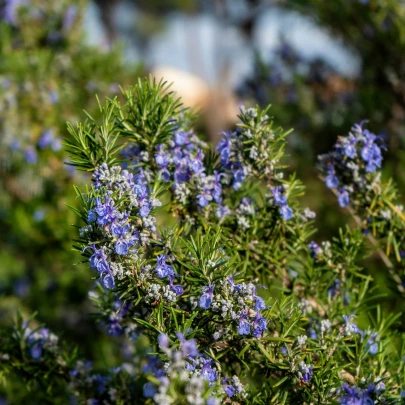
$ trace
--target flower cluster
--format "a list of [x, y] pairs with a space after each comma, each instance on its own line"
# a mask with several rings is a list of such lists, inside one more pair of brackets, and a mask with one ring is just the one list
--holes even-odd
[[51, 333], [49, 329], [45, 328], [41, 328], [37, 330], [33, 330], [25, 325], [24, 333], [24, 337], [26, 341], [29, 348], [29, 352], [31, 356], [34, 360], [40, 360], [43, 355], [44, 351], [55, 352], [57, 348], [58, 338], [55, 334]]
[[134, 389], [133, 381], [136, 375], [136, 369], [132, 363], [124, 363], [117, 367], [111, 369], [108, 374], [101, 374], [96, 372], [92, 362], [79, 360], [69, 374], [71, 379], [70, 384], [70, 388], [74, 395], [72, 398], [72, 403], [81, 403], [86, 400], [86, 404], [96, 405], [103, 403], [115, 403], [122, 401], [129, 403], [133, 402], [137, 396], [137, 394]]
[[173, 182], [173, 190], [176, 200], [185, 206], [189, 202], [196, 202], [200, 210], [208, 207], [210, 204], [215, 203], [217, 207], [217, 213], [222, 213], [222, 188], [221, 179], [222, 175], [216, 171], [212, 174], [207, 174], [204, 164], [204, 150], [207, 146], [191, 131], [187, 132], [180, 130], [176, 130], [167, 144], [159, 144], [156, 148], [155, 161], [158, 168], [158, 173], [161, 179], [166, 182]]
[[[180, 343], [179, 351], [170, 346], [168, 336], [163, 334], [159, 336], [159, 346], [165, 355], [166, 361], [163, 363], [154, 358], [150, 360], [144, 369], [147, 372], [152, 372], [159, 382], [159, 386], [151, 382], [144, 385], [144, 395], [147, 397], [152, 397], [156, 404], [169, 404], [173, 400], [172, 395], [177, 393], [177, 398], [184, 392], [184, 404], [213, 405], [219, 405], [221, 402], [220, 398], [232, 398], [232, 400], [242, 399], [246, 398], [246, 392], [236, 375], [229, 379], [225, 377], [221, 379], [219, 373], [216, 369], [214, 361], [206, 356], [200, 353], [194, 339], [187, 340], [181, 332], [176, 333]], [[171, 388], [172, 384], [177, 387], [175, 393]], [[206, 394], [210, 389], [212, 393], [208, 398]]]
[[150, 215], [152, 209], [160, 205], [159, 201], [151, 196], [143, 172], [139, 172], [136, 176], [126, 170], [121, 171], [121, 167], [115, 166], [111, 168], [104, 164], [95, 169], [93, 176], [94, 186], [97, 193], [95, 198], [89, 202], [94, 206], [88, 212], [88, 225], [81, 229], [81, 236], [90, 240], [95, 233], [103, 242], [99, 248], [93, 243], [90, 247], [93, 253], [90, 258], [90, 266], [97, 270], [106, 287], [111, 289], [114, 285], [116, 276], [120, 280], [124, 275], [124, 258], [134, 258], [141, 245], [148, 245], [150, 237], [156, 230], [154, 217]]
[[374, 405], [374, 401], [373, 401], [372, 397], [376, 390], [376, 388], [372, 383], [365, 389], [361, 389], [355, 386], [351, 386], [345, 382], [340, 389], [340, 395], [339, 402], [342, 405], [363, 404]]
[[279, 207], [280, 214], [283, 218], [284, 220], [288, 220], [292, 218], [293, 216], [293, 210], [289, 206], [287, 203], [287, 199], [285, 196], [285, 190], [283, 186], [277, 186], [272, 189], [271, 190], [273, 198], [274, 204], [278, 207]]
[[[149, 265], [144, 266], [141, 270], [140, 278], [147, 284], [145, 300], [149, 303], [168, 302], [168, 303], [177, 301], [177, 296], [181, 296], [184, 292], [183, 286], [174, 284], [174, 279], [178, 276], [171, 265], [167, 263], [168, 258], [167, 255], [162, 254], [157, 256], [156, 261], [156, 265], [154, 269]], [[169, 281], [169, 284], [163, 285], [158, 282], [153, 282], [153, 276]]]
[[220, 163], [223, 170], [226, 175], [225, 180], [236, 190], [240, 189], [245, 179], [252, 175], [269, 178], [276, 176], [276, 171], [280, 157], [280, 152], [284, 145], [284, 135], [280, 129], [272, 130], [272, 123], [269, 116], [263, 112], [253, 108], [246, 109], [242, 106], [239, 117], [241, 122], [237, 127], [236, 131], [224, 133], [222, 138], [217, 146], [217, 150], [220, 156]]
[[348, 136], [339, 138], [334, 148], [333, 152], [319, 157], [322, 173], [324, 174], [326, 186], [338, 190], [338, 202], [341, 207], [349, 206], [351, 197], [366, 193], [371, 186], [375, 187], [379, 182], [379, 178], [376, 174], [377, 170], [381, 168], [382, 158], [382, 138], [363, 128], [362, 123], [354, 125]]
[[[199, 307], [206, 310], [210, 309], [215, 314], [219, 314], [223, 320], [228, 320], [235, 324], [239, 335], [244, 336], [252, 335], [256, 338], [259, 338], [267, 328], [267, 320], [260, 314], [266, 307], [262, 298], [256, 294], [257, 287], [251, 283], [234, 283], [233, 277], [228, 277], [227, 279], [220, 282], [217, 287], [213, 284], [203, 287], [202, 292], [198, 302]], [[230, 332], [221, 328], [214, 333], [213, 338], [218, 339]]]

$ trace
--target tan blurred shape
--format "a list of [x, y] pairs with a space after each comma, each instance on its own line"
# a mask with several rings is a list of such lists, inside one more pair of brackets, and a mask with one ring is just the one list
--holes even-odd
[[192, 73], [177, 68], [162, 66], [152, 69], [151, 74], [158, 80], [163, 79], [172, 85], [171, 89], [176, 92], [177, 96], [181, 98], [184, 106], [190, 108], [195, 111], [199, 111], [204, 125], [208, 132], [209, 138], [215, 142], [218, 138], [220, 132], [230, 128], [235, 124], [238, 111], [238, 107], [236, 99], [232, 91], [225, 86], [220, 84], [214, 88], [209, 86], [209, 84], [200, 77]]

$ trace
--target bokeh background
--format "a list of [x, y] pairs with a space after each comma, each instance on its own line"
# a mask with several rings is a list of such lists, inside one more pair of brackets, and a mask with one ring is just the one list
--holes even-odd
[[[173, 83], [173, 88], [188, 106], [199, 112], [198, 134], [215, 143], [221, 131], [233, 129], [240, 105], [272, 105], [270, 112], [279, 126], [295, 129], [289, 136], [287, 163], [308, 188], [302, 203], [316, 212], [319, 231], [315, 238], [319, 241], [337, 234], [338, 227], [351, 220], [347, 213], [339, 208], [334, 197], [319, 179], [316, 167], [317, 155], [329, 151], [339, 135], [347, 134], [353, 123], [369, 119], [368, 128], [386, 138], [384, 177], [392, 176], [400, 189], [404, 189], [405, 89], [405, 5], [399, 0], [140, 0], [1, 0], [0, 5], [0, 327], [11, 323], [17, 310], [26, 318], [36, 312], [36, 323], [44, 323], [57, 334], [78, 347], [81, 355], [101, 367], [112, 367], [131, 355], [119, 339], [106, 336], [104, 329], [94, 319], [88, 293], [92, 285], [87, 267], [71, 249], [76, 219], [67, 206], [76, 204], [72, 184], [82, 185], [87, 174], [75, 173], [67, 164], [61, 141], [67, 137], [66, 123], [85, 119], [83, 109], [96, 118], [99, 113], [96, 95], [102, 100], [106, 97], [120, 97], [120, 87], [135, 84], [138, 78], [150, 74]], [[397, 304], [388, 287], [388, 273], [378, 258], [364, 263], [371, 268], [387, 312]], [[0, 386], [0, 403], [35, 403], [16, 380], [15, 385]]]

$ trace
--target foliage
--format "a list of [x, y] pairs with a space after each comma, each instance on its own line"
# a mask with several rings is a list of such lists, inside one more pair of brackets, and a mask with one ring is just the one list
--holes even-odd
[[[81, 208], [71, 207], [81, 221], [74, 247], [92, 267], [97, 287], [90, 294], [98, 308], [97, 317], [109, 335], [136, 345], [146, 339], [151, 349], [131, 357], [135, 368], [120, 366], [119, 372], [112, 370], [97, 374], [82, 361], [69, 373], [74, 394], [79, 401], [123, 403], [137, 393], [137, 404], [194, 404], [245, 403], [252, 404], [351, 404], [355, 403], [400, 404], [404, 395], [405, 373], [403, 337], [399, 328], [400, 312], [385, 316], [379, 308], [372, 277], [363, 266], [364, 259], [381, 246], [370, 244], [360, 228], [344, 227], [335, 238], [318, 245], [312, 241], [314, 212], [300, 207], [299, 197], [305, 189], [294, 176], [283, 178], [286, 168], [283, 154], [287, 132], [276, 126], [267, 109], [242, 109], [236, 130], [224, 134], [216, 150], [201, 141], [193, 131], [191, 118], [162, 82], [146, 79], [123, 93], [123, 101], [109, 99], [100, 108], [101, 118], [98, 122], [89, 115], [85, 122], [69, 127], [72, 137], [66, 144], [73, 166], [92, 173], [92, 184], [76, 192]], [[349, 195], [350, 206], [360, 218], [370, 201], [366, 192]], [[370, 215], [367, 224], [370, 229], [385, 230], [392, 218]], [[15, 351], [22, 365], [24, 360], [9, 334], [2, 364], [7, 369], [8, 351]], [[384, 200], [394, 204], [389, 184], [378, 183]], [[334, 160], [334, 176], [347, 187], [348, 178]], [[380, 161], [363, 178], [364, 186], [375, 181]], [[355, 126], [360, 141], [368, 147], [363, 129]], [[50, 366], [51, 362], [42, 352], [38, 365]], [[387, 234], [383, 231], [373, 233], [380, 243], [384, 242]], [[395, 227], [403, 227], [403, 215], [397, 215]], [[42, 338], [32, 341], [27, 344], [44, 344]], [[77, 375], [86, 384], [75, 383]], [[351, 136], [342, 138], [343, 146]], [[19, 374], [21, 369], [14, 367], [13, 372]]]

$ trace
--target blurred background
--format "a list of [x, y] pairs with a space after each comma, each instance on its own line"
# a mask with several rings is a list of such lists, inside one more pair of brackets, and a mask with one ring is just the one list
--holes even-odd
[[[9, 324], [18, 309], [25, 317], [37, 311], [36, 320], [79, 347], [80, 354], [101, 367], [118, 365], [129, 354], [119, 339], [106, 336], [103, 326], [94, 321], [88, 293], [92, 285], [86, 265], [73, 265], [81, 260], [71, 249], [76, 218], [66, 205], [76, 205], [72, 184], [81, 185], [87, 179], [85, 174], [76, 173], [63, 163], [67, 160], [62, 149], [62, 140], [67, 137], [66, 121], [75, 122], [84, 119], [83, 109], [97, 118], [99, 112], [95, 93], [101, 98], [119, 96], [119, 86], [135, 85], [137, 78], [150, 74], [173, 83], [173, 88], [188, 106], [200, 112], [197, 128], [200, 136], [216, 143], [220, 132], [234, 127], [240, 105], [272, 105], [270, 112], [279, 126], [295, 129], [288, 139], [288, 163], [308, 189], [302, 203], [316, 212], [320, 231], [316, 236], [317, 241], [332, 237], [343, 224], [342, 217], [350, 221], [346, 212], [338, 208], [335, 198], [317, 177], [316, 156], [331, 149], [338, 135], [347, 134], [353, 123], [368, 120], [369, 129], [385, 137], [387, 148], [385, 155], [384, 176], [393, 176], [400, 189], [404, 189], [405, 89], [405, 6], [401, 0], [210, 0], [0, 0], [0, 326]], [[387, 286], [387, 271], [381, 262], [372, 260], [364, 264], [371, 268], [380, 292], [385, 293], [386, 309], [396, 306]], [[0, 387], [0, 397], [15, 398], [13, 404], [28, 399], [17, 381], [14, 386]]]

